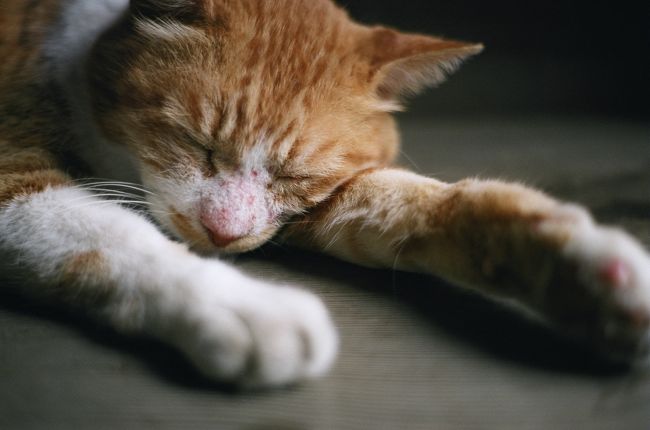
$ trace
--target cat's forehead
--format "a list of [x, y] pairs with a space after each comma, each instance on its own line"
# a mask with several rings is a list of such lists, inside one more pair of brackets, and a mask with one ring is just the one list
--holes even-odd
[[[146, 50], [156, 50], [143, 58], [139, 68], [144, 69], [149, 81], [159, 83], [151, 87], [153, 92], [162, 93], [164, 114], [194, 130], [222, 141], [233, 140], [252, 143], [270, 139], [284, 140], [296, 134], [310, 117], [320, 116], [323, 110], [339, 110], [352, 99], [355, 92], [354, 68], [359, 65], [354, 56], [353, 34], [356, 28], [344, 12], [329, 1], [280, 0], [276, 1], [245, 0], [236, 2], [204, 1], [206, 12], [211, 18], [204, 22], [185, 23], [145, 19], [137, 23], [139, 33], [154, 42]], [[165, 62], [161, 66], [159, 58], [164, 53]]]
[[312, 110], [319, 101], [325, 101], [336, 90], [351, 84], [353, 71], [358, 62], [353, 55], [355, 47], [353, 34], [355, 28], [345, 13], [329, 1], [315, 1], [311, 2], [284, 0], [279, 2], [257, 1], [243, 2], [255, 6], [226, 13], [223, 22], [224, 36], [218, 40], [221, 45], [219, 76], [222, 82], [222, 91], [241, 94], [240, 105], [253, 100], [258, 112], [264, 114], [281, 110], [287, 111], [297, 106], [303, 110]]

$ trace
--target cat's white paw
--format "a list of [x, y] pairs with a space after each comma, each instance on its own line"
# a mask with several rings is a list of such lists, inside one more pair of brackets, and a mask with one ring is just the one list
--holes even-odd
[[205, 376], [247, 387], [260, 387], [284, 385], [321, 376], [330, 368], [335, 358], [338, 346], [337, 334], [326, 309], [320, 300], [312, 294], [295, 288], [273, 286], [241, 276], [230, 277], [230, 284], [217, 287], [224, 282], [219, 279], [219, 273], [215, 273], [213, 289], [202, 285], [192, 292], [197, 296], [189, 298], [178, 321], [178, 327], [172, 329], [174, 341]]
[[584, 307], [593, 307], [593, 311], [581, 312], [591, 326], [588, 331], [606, 355], [621, 361], [650, 363], [650, 256], [637, 241], [621, 230], [600, 227], [589, 222], [578, 222], [574, 233], [564, 249], [564, 254], [573, 264], [578, 284], [585, 288], [584, 295], [575, 297], [578, 314]]

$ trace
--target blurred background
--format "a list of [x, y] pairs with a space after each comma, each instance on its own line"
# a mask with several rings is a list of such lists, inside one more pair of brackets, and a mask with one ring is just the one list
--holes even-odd
[[580, 116], [643, 120], [650, 120], [650, 1], [535, 1], [497, 0], [488, 2], [477, 0], [433, 1], [428, 0], [338, 0], [355, 18], [365, 23], [383, 23], [400, 29], [483, 43], [487, 46], [485, 52], [469, 61], [450, 80], [434, 91], [430, 91], [411, 101], [410, 115], [444, 116], [481, 115]]

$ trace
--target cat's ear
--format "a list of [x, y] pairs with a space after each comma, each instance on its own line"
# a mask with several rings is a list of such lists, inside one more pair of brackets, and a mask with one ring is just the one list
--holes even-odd
[[200, 8], [200, 0], [130, 0], [131, 11], [136, 14], [141, 16], [151, 18], [158, 17], [166, 17], [179, 18], [195, 16]]
[[449, 40], [422, 35], [402, 33], [394, 30], [382, 27], [374, 27], [367, 35], [363, 43], [362, 52], [370, 62], [370, 74], [369, 79], [374, 89], [382, 99], [395, 100], [405, 95], [417, 93], [427, 87], [435, 86], [443, 81], [447, 75], [456, 70], [463, 60], [482, 51], [483, 46], [479, 44]]

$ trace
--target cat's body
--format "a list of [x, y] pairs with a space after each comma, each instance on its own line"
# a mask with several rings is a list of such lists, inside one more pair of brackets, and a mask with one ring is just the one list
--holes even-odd
[[[624, 233], [597, 227], [583, 210], [557, 202], [536, 191], [516, 185], [471, 180], [450, 185], [390, 167], [399, 143], [390, 111], [397, 109], [400, 94], [440, 82], [464, 57], [480, 52], [481, 46], [357, 25], [328, 0], [230, 0], [45, 0], [32, 2], [11, 1], [0, 7], [0, 181], [0, 250], [4, 259], [30, 275], [23, 292], [69, 304], [121, 330], [155, 336], [181, 349], [209, 377], [241, 383], [275, 385], [320, 375], [330, 367], [338, 348], [334, 328], [320, 301], [306, 293], [253, 280], [214, 258], [202, 258], [170, 239], [144, 217], [107, 199], [138, 200], [144, 193], [151, 215], [165, 231], [203, 253], [247, 251], [274, 237], [366, 265], [432, 273], [491, 294], [515, 298], [565, 330], [590, 341], [608, 355], [627, 361], [647, 358], [650, 344], [650, 260], [644, 250]], [[91, 177], [107, 178], [110, 182], [90, 181]]]

